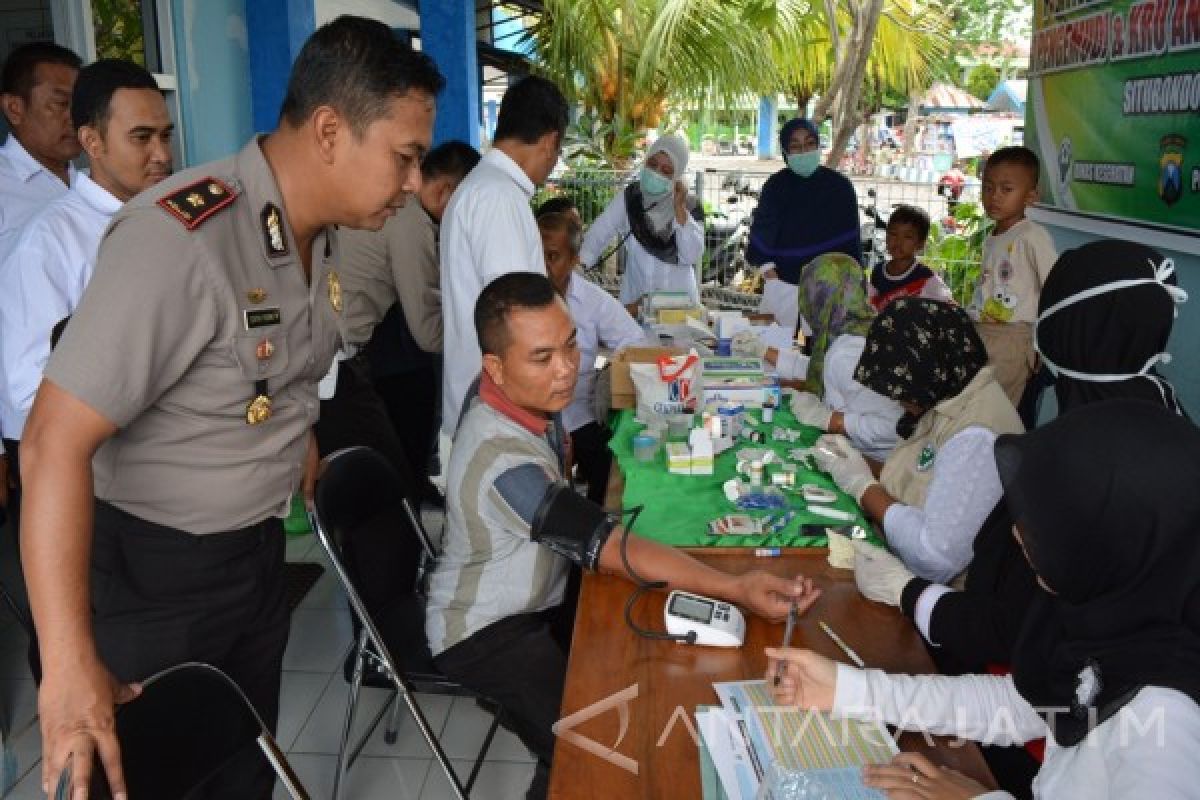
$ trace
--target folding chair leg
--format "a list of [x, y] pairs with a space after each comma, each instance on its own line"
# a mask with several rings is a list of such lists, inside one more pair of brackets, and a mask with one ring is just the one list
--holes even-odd
[[400, 705], [397, 697], [393, 694], [391, 711], [388, 724], [385, 729], [384, 738], [385, 742], [389, 745], [393, 745], [397, 742], [398, 728], [398, 720]]
[[353, 723], [358, 696], [362, 682], [368, 633], [364, 627], [361, 631], [356, 646], [355, 665], [350, 687], [350, 691], [339, 748], [337, 764], [334, 779], [333, 800], [342, 800], [346, 775], [349, 764], [349, 758], [348, 745]]
[[494, 717], [473, 765], [472, 770], [465, 785], [464, 790], [467, 794], [471, 792], [477, 777], [482, 767], [495, 735], [501, 723], [501, 718], [503, 711], [502, 707], [496, 707]]
[[433, 733], [424, 715], [421, 711], [406, 681], [402, 679], [397, 682], [397, 687], [405, 702], [422, 736], [434, 754], [436, 760], [446, 776], [457, 800], [466, 800], [467, 794], [445, 752], [437, 738]]
[[312, 800], [292, 769], [273, 738], [265, 733], [258, 737], [259, 746], [275, 771], [277, 777], [282, 784], [292, 800]]

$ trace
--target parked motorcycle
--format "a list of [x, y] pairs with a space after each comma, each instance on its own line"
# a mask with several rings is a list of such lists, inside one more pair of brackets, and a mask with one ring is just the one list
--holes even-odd
[[863, 266], [868, 272], [876, 266], [883, 264], [888, 260], [886, 245], [886, 230], [890, 211], [886, 216], [878, 209], [877, 194], [875, 188], [868, 188], [867, 193], [868, 201], [859, 204], [860, 220], [860, 236], [863, 248]]

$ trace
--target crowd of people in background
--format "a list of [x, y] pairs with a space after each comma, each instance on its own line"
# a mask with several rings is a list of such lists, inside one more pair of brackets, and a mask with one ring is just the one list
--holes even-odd
[[[57, 44], [24, 44], [7, 59], [0, 88], [11, 132], [0, 153], [0, 495], [21, 548], [37, 637], [30, 660], [39, 681], [45, 781], [74, 753], [77, 786], [86, 784], [94, 751], [115, 791], [123, 787], [111, 715], [145, 676], [176, 661], [207, 660], [227, 670], [273, 726], [288, 622], [282, 595], [282, 518], [295, 491], [311, 498], [321, 457], [354, 444], [374, 447], [397, 469], [411, 503], [445, 507], [442, 555], [430, 569], [426, 633], [439, 670], [503, 704], [506, 722], [538, 758], [530, 797], [545, 797], [580, 571], [602, 569], [726, 598], [772, 621], [821, 601], [811, 580], [727, 574], [650, 540], [630, 535], [627, 560], [617, 550], [624, 528], [603, 507], [612, 458], [598, 357], [646, 341], [638, 306], [648, 292], [679, 291], [700, 305], [696, 266], [704, 259], [704, 207], [687, 191], [688, 143], [669, 133], [650, 142], [633, 178], [595, 220], [585, 221], [566, 194], [531, 205], [558, 163], [571, 109], [557, 85], [529, 76], [507, 89], [487, 153], [462, 142], [430, 142], [441, 73], [379, 22], [343, 16], [314, 32], [295, 62], [277, 129], [224, 160], [172, 175], [172, 123], [154, 77], [135, 64], [106, 58], [87, 65]], [[824, 165], [815, 121], [794, 118], [779, 133], [785, 165], [765, 182], [750, 233], [746, 259], [763, 274], [762, 324], [734, 338], [735, 354], [762, 359], [780, 375], [797, 421], [820, 430], [816, 460], [877, 528], [886, 547], [855, 540], [855, 581], [866, 598], [900, 609], [925, 639], [943, 676], [917, 678], [849, 668], [803, 650], [768, 650], [778, 701], [980, 739], [1000, 786], [1015, 796], [1196, 797], [1193, 755], [1200, 746], [1200, 437], [1171, 386], [1158, 372], [1183, 293], [1170, 260], [1143, 244], [1104, 240], [1063, 252], [1025, 210], [1038, 199], [1039, 159], [1024, 146], [996, 150], [982, 170], [982, 204], [992, 223], [973, 300], [962, 308], [921, 256], [931, 225], [924, 210], [898, 206], [887, 223], [888, 262], [864, 271], [855, 188]], [[898, 796], [975, 797], [985, 789], [906, 754], [867, 773], [868, 784]], [[226, 796], [269, 798], [271, 775], [250, 760], [224, 773]], [[1118, 722], [1157, 711], [1167, 724], [1165, 744], [1116, 736]], [[584, 272], [620, 249], [625, 267], [618, 298], [588, 280]], [[1059, 419], [1042, 425], [1040, 396], [1052, 384]], [[1010, 734], [987, 727], [1000, 710], [1015, 721]]]

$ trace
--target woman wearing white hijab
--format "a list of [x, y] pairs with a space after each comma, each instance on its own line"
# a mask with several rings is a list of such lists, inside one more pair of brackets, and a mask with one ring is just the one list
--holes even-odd
[[655, 141], [648, 151], [638, 179], [615, 198], [589, 228], [580, 251], [580, 261], [587, 266], [595, 266], [615, 238], [625, 250], [625, 269], [620, 288], [619, 300], [633, 311], [644, 294], [657, 291], [686, 291], [696, 306], [701, 304], [694, 266], [700, 261], [704, 246], [703, 212], [695, 198], [690, 197], [682, 180], [689, 157], [688, 144], [678, 135], [665, 135]]

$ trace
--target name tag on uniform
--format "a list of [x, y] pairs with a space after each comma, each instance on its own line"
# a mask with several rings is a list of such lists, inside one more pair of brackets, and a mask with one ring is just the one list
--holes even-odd
[[263, 327], [281, 324], [281, 317], [280, 308], [250, 309], [243, 310], [245, 328], [248, 330]]

